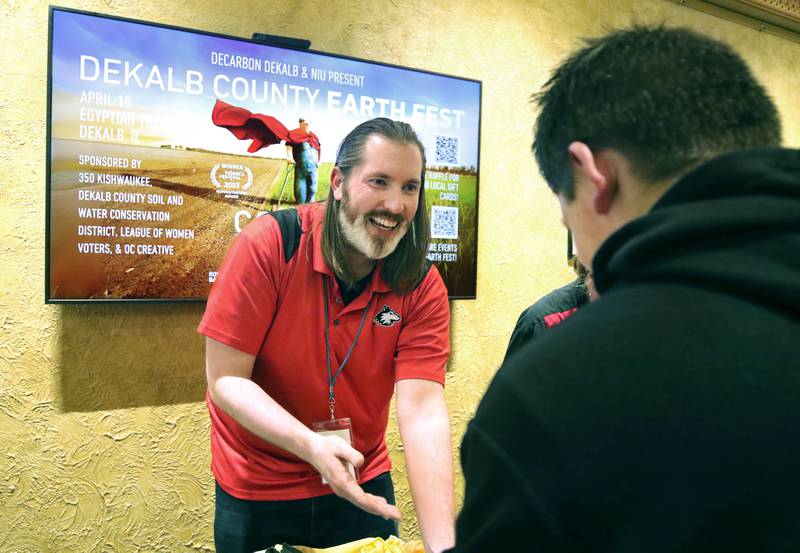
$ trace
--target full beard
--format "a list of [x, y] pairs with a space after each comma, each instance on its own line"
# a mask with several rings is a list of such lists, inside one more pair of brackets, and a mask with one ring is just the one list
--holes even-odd
[[[358, 215], [350, 213], [346, 195], [338, 211], [339, 224], [345, 239], [352, 247], [370, 259], [378, 260], [386, 257], [392, 253], [408, 230], [408, 222], [400, 219], [396, 216], [389, 213], [376, 211]], [[387, 239], [380, 236], [374, 236], [369, 233], [367, 226], [373, 224], [369, 221], [369, 217], [380, 217], [400, 222], [392, 237]]]

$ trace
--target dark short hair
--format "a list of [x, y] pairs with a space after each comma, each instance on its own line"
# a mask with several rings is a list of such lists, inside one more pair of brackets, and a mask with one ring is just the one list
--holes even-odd
[[[424, 187], [426, 167], [426, 160], [424, 146], [410, 124], [385, 118], [375, 118], [359, 125], [346, 136], [338, 149], [335, 164], [339, 169], [345, 182], [349, 179], [352, 169], [363, 162], [365, 144], [370, 136], [378, 135], [397, 143], [413, 145], [419, 149], [422, 163], [417, 211], [408, 230], [392, 253], [383, 260], [381, 276], [394, 291], [403, 294], [412, 291], [425, 275], [428, 269], [426, 258], [430, 237], [429, 217], [427, 212]], [[345, 240], [339, 227], [338, 212], [341, 204], [331, 194], [328, 199], [324, 219], [322, 238], [322, 252], [327, 263], [345, 283], [352, 284], [356, 282], [345, 259]]]
[[567, 148], [572, 141], [583, 141], [594, 151], [613, 149], [628, 157], [635, 175], [647, 183], [677, 178], [697, 164], [726, 152], [741, 149], [779, 146], [781, 142], [781, 125], [777, 109], [765, 89], [758, 83], [741, 57], [729, 45], [683, 28], [637, 26], [588, 41], [557, 68], [541, 92], [532, 97], [540, 109], [534, 133], [533, 150], [542, 175], [553, 191], [571, 200], [574, 196], [574, 177]]

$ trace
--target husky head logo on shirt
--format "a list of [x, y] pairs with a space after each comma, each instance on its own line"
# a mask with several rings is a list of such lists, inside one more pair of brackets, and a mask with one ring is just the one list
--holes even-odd
[[397, 322], [401, 320], [400, 315], [387, 305], [384, 305], [382, 309], [376, 315], [373, 320], [375, 325], [376, 324], [387, 327], [393, 325]]

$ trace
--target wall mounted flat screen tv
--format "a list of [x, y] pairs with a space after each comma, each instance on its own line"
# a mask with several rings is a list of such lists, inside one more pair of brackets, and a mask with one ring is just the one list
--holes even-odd
[[[266, 212], [292, 206], [309, 198], [308, 156], [318, 166], [316, 202], [326, 199], [337, 147], [349, 130], [371, 117], [384, 116], [410, 122], [424, 143], [427, 157], [426, 198], [433, 225], [428, 258], [438, 266], [452, 298], [474, 298], [476, 289], [479, 151], [481, 88], [479, 81], [314, 51], [273, 46], [250, 40], [67, 9], [50, 8], [46, 265], [46, 301], [50, 303], [101, 301], [205, 301], [228, 246], [245, 225]], [[297, 171], [302, 179], [297, 198], [294, 184]], [[300, 128], [306, 141], [295, 139]]]

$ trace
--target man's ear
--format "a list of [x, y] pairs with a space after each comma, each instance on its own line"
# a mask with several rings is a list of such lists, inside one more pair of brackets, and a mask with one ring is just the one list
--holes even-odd
[[602, 153], [596, 154], [583, 142], [574, 141], [568, 147], [576, 172], [580, 172], [593, 186], [593, 204], [595, 211], [599, 214], [606, 214], [610, 210], [614, 197], [617, 192], [617, 180], [612, 164], [608, 163]]
[[331, 173], [330, 184], [330, 189], [334, 199], [341, 202], [342, 196], [342, 192], [343, 176], [341, 171], [338, 166], [334, 166]]

